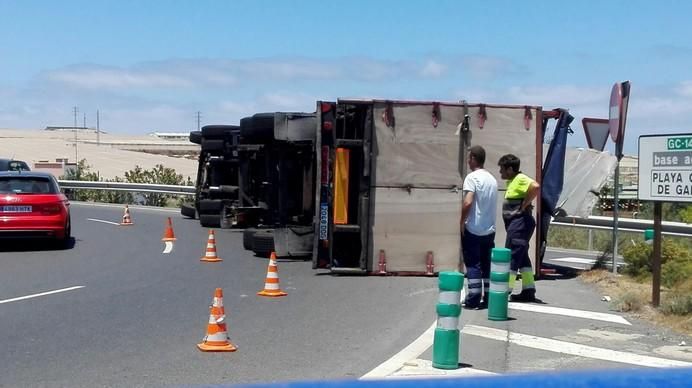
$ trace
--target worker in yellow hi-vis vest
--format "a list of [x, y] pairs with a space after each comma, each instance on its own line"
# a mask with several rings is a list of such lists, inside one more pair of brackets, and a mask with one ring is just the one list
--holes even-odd
[[517, 273], [521, 272], [522, 288], [521, 293], [511, 295], [509, 300], [520, 302], [536, 302], [534, 274], [528, 253], [530, 240], [534, 231], [536, 223], [532, 213], [533, 207], [532, 203], [539, 193], [540, 186], [536, 181], [520, 171], [520, 160], [516, 155], [506, 154], [499, 159], [500, 172], [501, 178], [507, 180], [507, 186], [502, 209], [502, 213], [506, 231], [505, 247], [511, 250], [511, 259], [509, 283], [510, 294], [513, 289]]

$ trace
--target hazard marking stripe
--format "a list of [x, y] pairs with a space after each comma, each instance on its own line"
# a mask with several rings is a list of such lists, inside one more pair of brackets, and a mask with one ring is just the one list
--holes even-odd
[[51, 291], [19, 297], [4, 300], [0, 300], [0, 304], [2, 304], [19, 301], [39, 297], [54, 294], [65, 292], [78, 289], [84, 288], [84, 286], [75, 286]]
[[467, 325], [462, 330], [463, 334], [476, 336], [499, 341], [507, 342], [521, 346], [542, 350], [583, 357], [621, 363], [650, 367], [664, 368], [671, 367], [692, 367], [692, 363], [687, 362], [618, 351], [578, 344], [546, 338], [511, 332], [504, 330], [473, 325]]

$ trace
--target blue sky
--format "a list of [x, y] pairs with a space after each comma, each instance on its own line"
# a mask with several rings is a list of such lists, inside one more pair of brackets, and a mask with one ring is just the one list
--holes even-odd
[[73, 125], [72, 106], [79, 107], [79, 124], [95, 125], [95, 110], [101, 111], [101, 129], [116, 133], [178, 132], [196, 129], [195, 112], [201, 111], [202, 124], [235, 124], [242, 117], [261, 111], [314, 111], [315, 100], [345, 97], [368, 97], [513, 104], [568, 108], [575, 117], [570, 145], [585, 145], [581, 117], [607, 117], [610, 91], [614, 82], [631, 80], [632, 90], [627, 127], [626, 152], [636, 153], [637, 136], [646, 133], [690, 132], [692, 113], [692, 28], [689, 22], [692, 4], [684, 1], [591, 1], [559, 3], [548, 1], [362, 1], [336, 2], [314, 1], [20, 1], [0, 0], [0, 128], [38, 129], [50, 125]]

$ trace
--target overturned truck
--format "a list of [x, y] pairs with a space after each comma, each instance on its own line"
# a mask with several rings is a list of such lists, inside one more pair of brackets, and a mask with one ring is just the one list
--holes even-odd
[[[501, 192], [498, 198], [496, 246], [504, 246], [505, 234], [501, 217], [502, 198], [506, 187], [496, 163], [503, 154], [513, 153], [521, 159], [521, 170], [539, 180], [548, 179], [552, 183], [537, 204], [537, 230], [531, 242], [533, 247], [532, 262], [541, 256], [550, 217], [555, 202], [551, 198], [560, 194], [562, 184], [561, 169], [544, 169], [564, 163], [566, 132], [572, 117], [563, 109], [544, 111], [541, 107], [409, 101], [365, 100], [351, 99], [317, 103], [316, 161], [319, 174], [316, 189], [316, 230], [313, 251], [313, 268], [327, 268], [336, 273], [370, 274], [433, 274], [440, 271], [458, 269], [460, 253], [461, 186], [467, 171], [467, 148], [473, 145], [482, 145], [486, 150], [486, 169], [496, 177]], [[550, 156], [544, 162], [543, 139], [551, 119], [556, 119], [554, 142], [562, 142], [556, 147], [563, 152], [547, 151]]]

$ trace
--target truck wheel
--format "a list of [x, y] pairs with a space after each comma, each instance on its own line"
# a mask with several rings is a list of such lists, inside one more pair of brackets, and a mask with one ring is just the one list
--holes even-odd
[[[241, 120], [240, 134], [246, 143], [250, 142], [265, 143], [274, 139], [274, 113], [259, 113], [251, 117], [251, 120], [248, 120], [244, 122]], [[250, 118], [245, 118], [242, 120], [250, 119]]]
[[213, 228], [218, 228], [220, 225], [220, 217], [218, 214], [214, 215], [210, 214], [200, 214], [199, 217], [200, 223], [202, 227]]
[[201, 132], [204, 138], [215, 139], [223, 139], [228, 136], [234, 131], [239, 131], [239, 126], [231, 125], [207, 125], [203, 126]]
[[202, 152], [214, 152], [223, 151], [224, 149], [224, 140], [222, 139], [212, 139], [202, 138], [201, 147]]
[[221, 212], [223, 205], [223, 200], [211, 200], [207, 199], [199, 201], [199, 212], [201, 216], [201, 214], [218, 216]]
[[188, 218], [195, 219], [196, 215], [196, 210], [193, 204], [185, 203], [184, 202], [181, 206], [181, 215]]
[[191, 131], [189, 137], [189, 141], [195, 144], [201, 144], [202, 140], [202, 135], [201, 131]]
[[243, 248], [246, 250], [253, 250], [253, 240], [254, 236], [258, 229], [254, 228], [248, 228], [243, 231]]
[[263, 257], [269, 257], [272, 252], [274, 252], [274, 242], [273, 229], [268, 229], [266, 230], [258, 230], [254, 235], [252, 241], [252, 249], [254, 253], [258, 256]]

